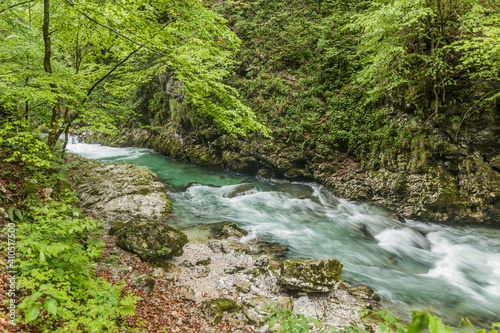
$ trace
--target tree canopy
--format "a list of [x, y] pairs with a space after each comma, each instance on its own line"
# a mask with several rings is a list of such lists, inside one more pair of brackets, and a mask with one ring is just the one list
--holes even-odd
[[186, 91], [190, 101], [199, 112], [207, 113], [225, 130], [232, 134], [243, 135], [249, 131], [265, 132], [264, 127], [254, 120], [254, 113], [239, 101], [237, 91], [221, 82], [223, 78], [230, 74], [234, 63], [234, 55], [241, 41], [225, 26], [225, 20], [197, 0], [151, 1], [134, 0], [130, 1], [96, 1], [42, 0], [36, 1], [3, 1], [0, 7], [0, 79], [0, 104], [5, 112], [22, 112], [25, 117], [50, 127], [49, 146], [53, 149], [54, 139], [78, 116], [96, 129], [103, 131], [113, 131], [115, 120], [123, 119], [131, 111], [124, 108], [118, 101], [129, 94], [133, 86], [150, 79], [151, 75], [171, 71], [185, 84], [179, 89]]

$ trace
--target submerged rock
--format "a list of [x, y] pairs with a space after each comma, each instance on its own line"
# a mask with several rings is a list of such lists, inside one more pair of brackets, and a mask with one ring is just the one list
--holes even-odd
[[369, 232], [366, 226], [367, 225], [361, 224], [363, 223], [358, 223], [351, 229], [354, 234], [357, 238], [359, 238], [367, 240], [373, 240], [375, 239], [373, 235]]
[[122, 227], [118, 233], [117, 245], [123, 249], [136, 254], [144, 261], [152, 262], [162, 267], [169, 267], [165, 261], [173, 256], [177, 256], [182, 255], [182, 248], [187, 243], [188, 239], [186, 235], [180, 231], [163, 223], [158, 221], [148, 222], [147, 221], [137, 222], [133, 221], [128, 223]]
[[228, 198], [232, 198], [234, 197], [243, 195], [247, 193], [248, 192], [256, 190], [255, 186], [245, 185], [237, 188], [232, 192], [228, 195]]
[[286, 289], [308, 292], [327, 292], [335, 288], [340, 279], [343, 267], [339, 260], [332, 258], [326, 258], [326, 259], [294, 261], [295, 260], [287, 260], [283, 261], [280, 267], [281, 272], [280, 281], [280, 286]]

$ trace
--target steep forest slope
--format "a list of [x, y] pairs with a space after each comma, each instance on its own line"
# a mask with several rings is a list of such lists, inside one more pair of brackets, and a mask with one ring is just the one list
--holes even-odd
[[342, 197], [375, 202], [408, 218], [454, 223], [474, 222], [500, 225], [500, 107], [497, 102], [500, 86], [499, 25], [498, 5], [488, 1], [430, 0], [423, 1], [279, 0], [248, 0], [235, 4], [214, 4], [213, 8], [227, 18], [229, 25], [242, 41], [238, 66], [226, 82], [239, 91], [245, 104], [251, 107], [261, 121], [269, 127], [273, 140], [257, 134], [238, 138], [227, 135], [205, 115], [197, 113], [186, 94], [176, 90], [183, 85], [173, 73], [162, 73], [137, 89], [131, 106], [138, 115], [119, 136], [92, 136], [92, 140], [117, 145], [133, 145], [149, 147], [167, 155], [202, 165], [222, 167], [266, 177], [282, 177], [293, 180], [315, 180], [327, 186]]

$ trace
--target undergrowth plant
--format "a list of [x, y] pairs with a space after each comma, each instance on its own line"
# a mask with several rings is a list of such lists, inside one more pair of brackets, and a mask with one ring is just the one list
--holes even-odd
[[13, 208], [9, 210], [11, 221], [15, 221], [17, 229], [17, 241], [18, 257], [15, 268], [19, 273], [18, 285], [24, 296], [18, 308], [24, 312], [24, 323], [31, 323], [47, 332], [91, 332], [116, 331], [116, 319], [128, 315], [134, 315], [134, 305], [138, 298], [129, 294], [123, 296], [120, 285], [114, 285], [101, 278], [96, 276], [92, 263], [100, 254], [101, 242], [96, 239], [101, 227], [99, 222], [83, 216], [74, 205], [76, 198], [73, 192], [66, 190], [60, 200], [35, 206], [24, 212]]
[[[364, 310], [359, 313], [363, 322], [377, 324], [382, 332], [399, 333], [419, 333], [427, 329], [429, 333], [454, 333], [454, 330], [449, 326], [444, 324], [440, 318], [426, 310], [420, 311], [412, 311], [412, 320], [410, 324], [407, 328], [401, 324], [400, 319], [390, 312], [384, 311], [378, 311]], [[269, 314], [264, 318], [268, 325], [275, 332], [306, 333], [312, 332], [327, 333], [367, 333], [367, 331], [354, 325], [347, 326], [341, 329], [334, 327], [328, 327], [324, 325], [316, 319], [311, 317], [307, 317], [301, 314], [296, 314], [289, 310], [282, 307], [276, 303], [273, 303], [261, 309]], [[468, 331], [463, 330], [459, 333], [488, 333], [485, 329], [478, 329], [467, 319], [463, 319], [459, 325], [459, 329], [468, 328]], [[498, 333], [498, 329], [491, 329], [489, 333]], [[500, 327], [500, 323], [492, 323], [493, 326]]]

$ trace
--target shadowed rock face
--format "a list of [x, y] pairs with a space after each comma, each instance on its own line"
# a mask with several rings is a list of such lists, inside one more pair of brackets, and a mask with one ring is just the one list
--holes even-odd
[[298, 261], [290, 260], [286, 260], [282, 262], [280, 269], [281, 270], [280, 283], [281, 287], [291, 290], [295, 290], [307, 292], [327, 292], [335, 288], [336, 284], [340, 281], [343, 266], [338, 259], [331, 258], [325, 258], [327, 259], [309, 260]]
[[148, 220], [163, 218], [171, 215], [171, 203], [166, 196], [166, 187], [160, 182], [155, 174], [140, 167], [124, 163], [109, 165], [93, 162], [83, 162], [89, 165], [76, 171], [78, 179], [76, 190], [83, 208], [94, 213], [94, 217], [108, 222], [117, 221], [127, 222], [133, 219]]

